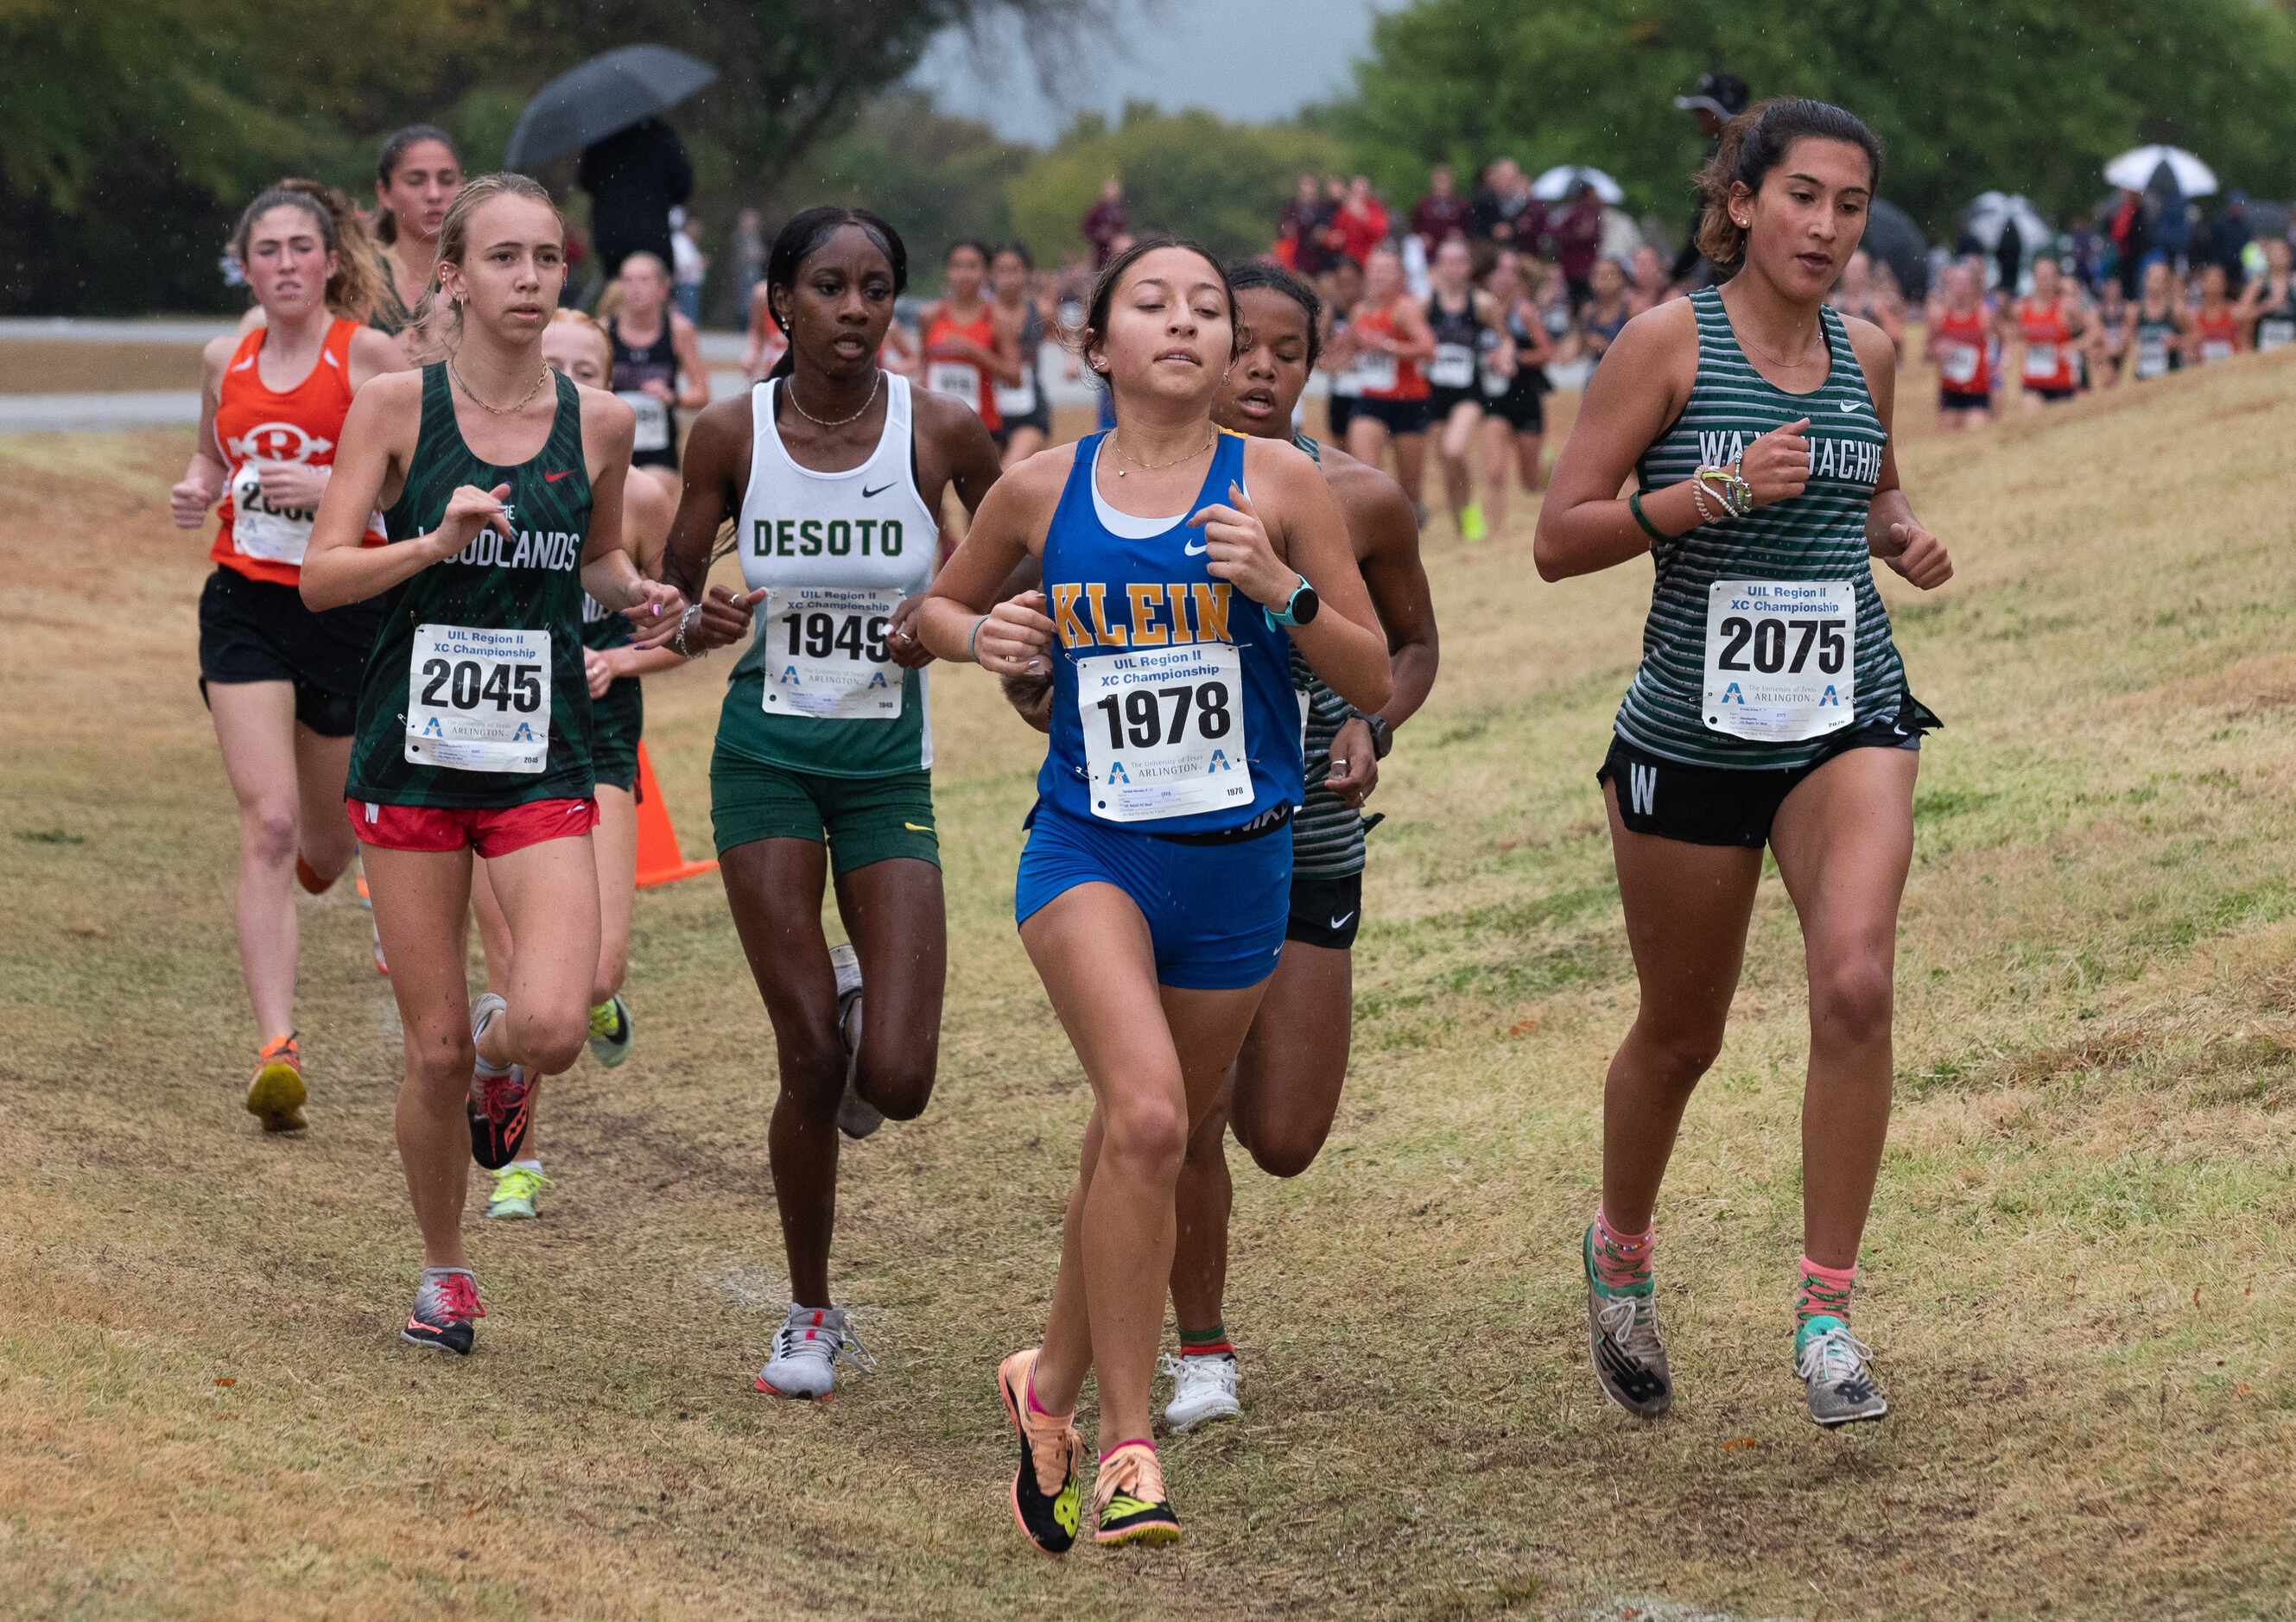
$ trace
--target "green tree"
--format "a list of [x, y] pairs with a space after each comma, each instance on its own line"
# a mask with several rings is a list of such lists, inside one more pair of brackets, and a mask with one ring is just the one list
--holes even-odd
[[1467, 174], [1493, 156], [1512, 155], [1533, 171], [1554, 163], [1588, 163], [1608, 169], [1628, 188], [1630, 206], [1670, 216], [1682, 208], [1703, 143], [1670, 101], [1710, 65], [1723, 63], [1762, 94], [1815, 95], [1851, 108], [1874, 127], [1889, 150], [1882, 190], [1934, 233], [1945, 233], [1960, 207], [1988, 187], [2022, 192], [2060, 214], [2082, 209], [2103, 193], [2103, 160], [2140, 141], [2169, 140], [2209, 158], [2225, 182], [2273, 193], [2285, 187], [2288, 152], [2296, 147], [2296, 106], [2284, 89], [2296, 73], [2296, 18], [2249, 0], [1814, 0], [1767, 13], [1723, 0], [1529, 0], [1506, 7], [1479, 0], [1423, 0], [1379, 20], [1352, 98], [1319, 111], [1312, 121], [1343, 136], [1392, 197], [1413, 197], [1431, 160], [1448, 160]]
[[1080, 245], [1079, 222], [1111, 174], [1124, 182], [1129, 221], [1136, 233], [1168, 231], [1198, 238], [1224, 257], [1265, 251], [1275, 239], [1276, 217], [1300, 172], [1336, 168], [1342, 149], [1333, 136], [1299, 126], [1234, 124], [1199, 110], [1168, 114], [1136, 102], [1113, 128], [1094, 116], [1078, 119], [1056, 144], [1006, 184], [1013, 227], [1043, 261], [1074, 254]]

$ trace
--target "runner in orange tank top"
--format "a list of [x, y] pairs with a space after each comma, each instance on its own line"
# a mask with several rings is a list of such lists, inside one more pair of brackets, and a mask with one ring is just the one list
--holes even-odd
[[2073, 398], [2081, 385], [2078, 358], [2088, 316], [2078, 290], [2067, 287], [2056, 261], [2045, 258], [2035, 263], [2032, 293], [2011, 306], [2003, 335], [2005, 349], [2011, 340], [2021, 344], [2023, 411]]
[[2190, 354], [2192, 364], [2202, 365], [2230, 358], [2245, 347], [2238, 312], [2229, 300], [2227, 274], [2222, 265], [2210, 264], [2201, 273], [2201, 299], [2194, 312]]
[[1928, 348], [1939, 374], [1939, 424], [1946, 428], [1975, 428], [1991, 421], [1992, 369], [1988, 352], [1989, 325], [1975, 273], [1967, 264], [1955, 264], [1945, 272], [1943, 300], [1935, 307], [1929, 320]]
[[1346, 450], [1358, 460], [1379, 469], [1392, 440], [1398, 480], [1424, 520], [1423, 495], [1428, 430], [1431, 422], [1431, 388], [1423, 366], [1435, 353], [1435, 339], [1423, 305], [1406, 290], [1400, 256], [1383, 246], [1369, 254], [1365, 271], [1365, 298], [1348, 316], [1355, 380], [1359, 392], [1348, 427]]
[[922, 315], [922, 381], [931, 391], [963, 400], [975, 410], [993, 435], [1003, 424], [993, 394], [996, 385], [1017, 386], [1023, 373], [1014, 334], [1001, 331], [983, 291], [990, 256], [983, 244], [968, 241], [952, 246], [945, 262], [946, 298]]
[[[221, 520], [200, 607], [200, 675], [240, 815], [240, 859], [235, 906], [240, 964], [256, 1018], [259, 1052], [245, 1103], [269, 1132], [301, 1128], [306, 1089], [293, 1016], [298, 938], [294, 883], [317, 894], [336, 881], [354, 854], [351, 832], [340, 814], [358, 681], [381, 611], [379, 604], [313, 613], [299, 597], [300, 564], [354, 390], [373, 375], [401, 365], [397, 340], [363, 324], [380, 287], [376, 258], [346, 199], [308, 182], [287, 182], [263, 192], [243, 213], [231, 242], [263, 312], [264, 325], [207, 345], [198, 445], [169, 501], [176, 524], [194, 530], [221, 497]], [[367, 542], [381, 544], [381, 526], [370, 521]]]

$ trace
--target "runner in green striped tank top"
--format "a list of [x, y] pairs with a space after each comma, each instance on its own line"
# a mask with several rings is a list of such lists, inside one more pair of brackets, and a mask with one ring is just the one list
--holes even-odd
[[[644, 646], [692, 627], [679, 593], [640, 577], [623, 545], [622, 501], [634, 426], [627, 406], [552, 372], [542, 358], [542, 332], [564, 283], [563, 225], [546, 192], [529, 178], [496, 174], [471, 183], [448, 210], [440, 231], [438, 282], [410, 331], [417, 350], [446, 353], [421, 372], [377, 377], [354, 397], [303, 566], [301, 593], [315, 610], [388, 594], [386, 621], [364, 673], [348, 794], [405, 1036], [406, 1071], [397, 1114], [398, 1143], [423, 1240], [424, 1266], [402, 1339], [466, 1355], [481, 1310], [461, 1239], [468, 1154], [492, 1170], [518, 1157], [541, 1079], [568, 1068], [584, 1043], [601, 926], [594, 855], [590, 710], [581, 643], [582, 593], [635, 617]], [[463, 946], [474, 857], [487, 859], [514, 947], [504, 985], [469, 1002]], [[381, 504], [390, 545], [362, 549], [366, 514]]]
[[1230, 1130], [1269, 1176], [1297, 1176], [1314, 1161], [1332, 1126], [1349, 1065], [1352, 1020], [1352, 949], [1362, 919], [1367, 799], [1396, 731], [1424, 704], [1438, 670], [1437, 627], [1412, 504], [1394, 479], [1340, 449], [1292, 431], [1292, 414], [1318, 357], [1320, 299], [1292, 273], [1261, 260], [1232, 265], [1227, 273], [1250, 342], [1230, 369], [1213, 410], [1218, 425], [1252, 437], [1289, 439], [1317, 462], [1347, 522], [1352, 548], [1390, 646], [1393, 693], [1376, 715], [1359, 713], [1316, 675], [1295, 644], [1291, 671], [1304, 708], [1305, 798], [1292, 821], [1292, 862], [1289, 914], [1282, 953], [1236, 1062], [1225, 1102], [1191, 1134], [1177, 1192], [1177, 1231], [1169, 1282], [1179, 1341], [1166, 1420], [1176, 1431], [1239, 1413], [1237, 1357], [1223, 1322], [1232, 1192], [1224, 1144]]
[[1774, 853], [1802, 924], [1810, 981], [1812, 1040], [1804, 1112], [1804, 1249], [1796, 1275], [1793, 1361], [1813, 1421], [1827, 1426], [1882, 1418], [1888, 1406], [1849, 1322], [1851, 1284], [1886, 1132], [1890, 1089], [1893, 941], [1912, 850], [1912, 799], [1921, 734], [1939, 724], [1911, 695], [1871, 573], [1875, 557], [1924, 591], [1951, 578], [1946, 548], [1913, 517], [1890, 450], [1895, 356], [1886, 333], [1823, 303], [1858, 245], [1881, 168], [1880, 143], [1856, 117], [1825, 103], [1781, 97], [1733, 120], [1706, 170], [1700, 247], [1717, 265], [1740, 266], [1725, 287], [1649, 310], [1626, 325], [1596, 372], [1540, 517], [1535, 557], [1546, 579], [1590, 573], [1650, 553], [1656, 574], [1643, 653], [1602, 771], [1623, 905], [1642, 993], [1636, 1020], [1613, 1058], [1605, 1091], [1602, 1200], [1582, 1245], [1592, 1363], [1605, 1396], [1644, 1418], [1665, 1413], [1674, 1396], [1651, 1285], [1652, 1212], [1690, 1093], [1720, 1049], [1766, 846]]

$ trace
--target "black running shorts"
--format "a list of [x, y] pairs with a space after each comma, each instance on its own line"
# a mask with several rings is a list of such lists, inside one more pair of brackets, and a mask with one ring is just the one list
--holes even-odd
[[203, 700], [210, 685], [278, 681], [293, 684], [297, 721], [324, 738], [348, 736], [354, 731], [354, 713], [364, 668], [385, 613], [380, 599], [317, 612], [306, 607], [296, 586], [252, 579], [219, 565], [208, 578], [199, 605], [201, 685]]

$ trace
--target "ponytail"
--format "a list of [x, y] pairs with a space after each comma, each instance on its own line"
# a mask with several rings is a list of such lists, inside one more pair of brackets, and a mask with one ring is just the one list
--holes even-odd
[[243, 266], [252, 228], [262, 215], [278, 207], [291, 207], [305, 212], [318, 225], [324, 242], [336, 260], [336, 270], [324, 290], [326, 307], [338, 316], [364, 322], [379, 303], [384, 291], [375, 248], [361, 217], [342, 192], [313, 180], [288, 176], [263, 191], [244, 209], [232, 234], [228, 250]]

